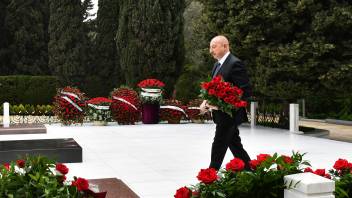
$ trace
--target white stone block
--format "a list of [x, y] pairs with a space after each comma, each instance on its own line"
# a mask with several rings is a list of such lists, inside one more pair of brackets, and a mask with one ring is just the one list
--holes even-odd
[[334, 198], [333, 191], [334, 193], [335, 187], [335, 182], [332, 180], [316, 175], [312, 173], [298, 173], [300, 174], [289, 175], [284, 177], [284, 180], [287, 187], [291, 184], [290, 188], [285, 190], [285, 198]]
[[297, 104], [290, 104], [290, 112], [289, 116], [290, 120], [289, 126], [290, 132], [299, 133], [299, 105]]
[[3, 105], [3, 127], [9, 127], [10, 122], [9, 111], [9, 103], [7, 102], [6, 101]]
[[256, 120], [257, 112], [258, 102], [251, 102], [250, 110], [251, 112], [250, 111], [251, 119], [251, 127], [254, 128], [256, 124]]

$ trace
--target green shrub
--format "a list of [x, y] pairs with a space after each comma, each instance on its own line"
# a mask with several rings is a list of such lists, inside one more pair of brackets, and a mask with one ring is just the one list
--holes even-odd
[[55, 76], [31, 76], [15, 75], [13, 76], [0, 76], [0, 86], [1, 90], [0, 95], [0, 103], [8, 102], [11, 104], [51, 104], [54, 96], [56, 92], [56, 88], [58, 87], [58, 82]]
[[27, 105], [20, 104], [18, 105], [10, 105], [10, 115], [34, 115], [38, 116], [43, 115], [53, 115], [52, 112], [52, 105], [35, 105], [37, 106], [26, 104]]
[[[65, 174], [67, 174], [68, 170], [66, 166], [61, 164], [57, 164], [53, 161], [41, 156], [37, 156], [35, 157], [25, 157], [24, 159], [20, 159], [15, 162], [7, 163], [0, 165], [0, 197], [50, 197], [56, 197], [60, 198], [67, 197], [73, 198], [88, 197], [87, 188], [81, 189], [77, 186], [77, 180], [70, 182], [66, 180]], [[80, 181], [86, 182], [89, 185], [87, 180], [81, 178]], [[69, 184], [73, 182], [73, 186]]]

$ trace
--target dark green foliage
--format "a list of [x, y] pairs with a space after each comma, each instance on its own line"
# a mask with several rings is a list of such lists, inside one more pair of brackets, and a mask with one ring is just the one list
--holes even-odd
[[118, 26], [119, 8], [118, 1], [114, 0], [100, 0], [98, 4], [99, 4], [99, 8], [96, 21], [96, 33], [94, 41], [95, 47], [91, 53], [95, 57], [91, 68], [89, 71], [89, 79], [87, 82], [87, 87], [86, 91], [91, 97], [96, 96], [107, 96], [112, 89], [123, 82], [124, 84], [123, 76], [120, 71], [118, 60], [118, 56], [116, 47], [115, 38]]
[[8, 59], [9, 61], [8, 54], [9, 53], [7, 47], [8, 45], [7, 32], [5, 28], [6, 10], [6, 9], [8, 2], [7, 0], [2, 0], [4, 1], [0, 1], [0, 73], [4, 75], [4, 74], [8, 74], [10, 73], [9, 69], [11, 69], [7, 66], [8, 64]]
[[119, 26], [116, 39], [121, 68], [126, 80], [127, 85], [134, 86], [141, 80], [148, 78], [156, 78], [162, 81], [166, 84], [166, 90], [168, 96], [173, 89], [176, 81], [182, 69], [184, 57], [183, 36], [183, 12], [185, 4], [184, 0], [175, 1], [173, 0], [142, 0], [138, 1], [128, 0], [120, 1], [120, 9]]
[[[48, 1], [44, 0], [13, 0], [8, 2], [5, 13], [3, 7], [0, 15], [6, 16], [0, 31], [1, 32], [1, 40], [4, 39], [4, 41], [0, 41], [1, 44], [5, 45], [6, 49], [0, 49], [0, 64], [5, 69], [1, 69], [6, 73], [3, 74], [16, 74], [39, 75], [44, 75], [49, 73], [47, 64], [48, 58], [47, 50], [48, 32]], [[1, 6], [1, 7], [5, 6], [3, 2]]]
[[[246, 63], [256, 96], [267, 96], [292, 101], [302, 98], [309, 98], [318, 97], [317, 101], [307, 101], [307, 104], [313, 104], [306, 109], [319, 109], [328, 112], [337, 112], [341, 109], [339, 100], [346, 98], [351, 98], [352, 68], [351, 62], [352, 54], [352, 6], [351, 1], [339, 0], [330, 1], [326, 0], [316, 0], [298, 1], [294, 0], [260, 1], [214, 0], [202, 0], [204, 7], [203, 21], [207, 28], [199, 34], [208, 36], [208, 41], [216, 34], [224, 34], [229, 38], [232, 46], [232, 52]], [[208, 45], [203, 47], [205, 54]], [[221, 8], [217, 5], [223, 5], [227, 8]]]
[[80, 0], [62, 0], [58, 1], [54, 0], [50, 0], [50, 19], [49, 28], [50, 40], [48, 45], [49, 55], [49, 64], [52, 74], [58, 76], [61, 86], [73, 85], [77, 85], [83, 82], [84, 77], [86, 70], [85, 68], [87, 63], [87, 50], [88, 42], [87, 35], [85, 32], [85, 27], [83, 22], [85, 11]]
[[176, 92], [176, 98], [186, 104], [187, 103], [191, 100], [194, 99], [198, 98], [200, 93], [200, 84], [202, 81], [206, 81], [207, 80], [202, 78], [203, 75], [199, 75], [199, 72], [196, 70], [189, 69], [193, 67], [190, 65], [185, 65], [185, 70], [179, 78], [175, 86]]
[[51, 104], [53, 97], [56, 93], [56, 88], [58, 87], [58, 83], [56, 78], [51, 76], [0, 76], [0, 86], [1, 90], [0, 97], [0, 105], [4, 102], [8, 102], [11, 104], [21, 104], [19, 103], [28, 104]]

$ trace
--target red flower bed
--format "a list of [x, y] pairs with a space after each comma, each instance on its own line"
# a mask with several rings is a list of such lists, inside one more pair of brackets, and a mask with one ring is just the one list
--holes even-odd
[[56, 96], [54, 97], [53, 108], [53, 112], [56, 117], [65, 125], [75, 124], [76, 123], [81, 123], [82, 125], [84, 118], [85, 114], [84, 113], [84, 109], [86, 105], [85, 100], [86, 98], [84, 94], [78, 89], [70, 87], [64, 87], [66, 88], [58, 89]]
[[111, 95], [112, 95], [113, 102], [112, 102], [110, 107], [112, 115], [112, 118], [118, 122], [120, 124], [133, 124], [136, 122], [140, 121], [141, 114], [140, 111], [140, 100], [139, 100], [137, 92], [131, 89], [127, 88], [118, 88], [113, 91]]

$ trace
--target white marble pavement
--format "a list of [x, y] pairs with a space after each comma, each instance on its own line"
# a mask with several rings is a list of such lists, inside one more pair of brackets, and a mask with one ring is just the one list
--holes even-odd
[[[47, 125], [48, 134], [18, 135], [0, 135], [0, 140], [33, 139], [62, 138], [73, 137], [83, 147], [83, 163], [69, 163], [70, 172], [67, 178], [71, 179], [74, 175], [90, 179], [99, 178], [115, 177], [121, 179], [142, 198], [163, 198], [172, 197], [177, 189], [182, 186], [197, 183], [196, 175], [201, 168], [206, 168], [210, 161], [210, 150], [215, 128], [215, 124], [192, 124], [188, 123], [175, 125], [168, 124], [146, 125], [141, 124], [125, 126], [113, 124], [103, 127], [89, 125], [65, 127], [58, 124], [52, 125]], [[352, 143], [348, 143], [331, 140], [292, 134], [286, 130], [258, 127], [254, 130], [244, 125], [240, 130], [243, 144], [251, 157], [255, 158], [257, 154], [264, 153], [272, 154], [276, 152], [289, 155], [292, 150], [308, 153], [305, 158], [311, 161], [313, 168], [325, 168], [330, 169], [337, 158], [345, 158], [352, 161]], [[228, 150], [223, 166], [233, 157]]]

